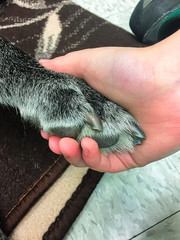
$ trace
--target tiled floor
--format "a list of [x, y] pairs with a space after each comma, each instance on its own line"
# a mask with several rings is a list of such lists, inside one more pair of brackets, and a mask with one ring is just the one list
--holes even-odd
[[[180, 238], [180, 208], [180, 153], [177, 153], [170, 157], [154, 163], [140, 169], [134, 169], [125, 172], [114, 174], [105, 174], [90, 198], [85, 207], [65, 238], [67, 240], [128, 240], [132, 239], [139, 240], [179, 240]], [[119, 26], [129, 30], [128, 25], [129, 17], [133, 9], [138, 1], [136, 0], [74, 0], [77, 3], [92, 12]]]
[[177, 212], [163, 221], [149, 229], [143, 233], [140, 234], [140, 235], [133, 238], [131, 239], [136, 240], [144, 240], [142, 239], [149, 240], [162, 240], [160, 239], [167, 240], [175, 240], [180, 239], [180, 211]]

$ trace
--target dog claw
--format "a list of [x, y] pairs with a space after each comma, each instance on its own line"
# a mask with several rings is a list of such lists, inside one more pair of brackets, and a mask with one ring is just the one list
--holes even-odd
[[139, 139], [135, 138], [136, 139], [133, 139], [134, 144], [137, 145], [141, 145], [142, 143], [143, 142]]
[[91, 113], [87, 116], [86, 121], [92, 128], [93, 129], [97, 131], [102, 131], [103, 129], [103, 127], [101, 119], [94, 113]]
[[139, 127], [137, 127], [133, 134], [134, 136], [140, 139], [145, 140], [146, 138], [145, 134], [141, 131]]

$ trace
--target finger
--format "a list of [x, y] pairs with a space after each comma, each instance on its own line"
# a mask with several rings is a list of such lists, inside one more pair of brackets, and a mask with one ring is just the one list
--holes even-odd
[[86, 137], [87, 138], [83, 138], [81, 142], [82, 152], [82, 154], [84, 161], [88, 167], [89, 166], [92, 169], [99, 171], [101, 171], [101, 167], [100, 169], [101, 163], [101, 155], [97, 142], [90, 138]]
[[115, 101], [120, 98], [121, 100], [121, 105], [127, 101], [127, 94], [123, 94], [123, 90], [121, 95], [119, 95], [119, 85], [119, 81], [117, 81], [117, 77], [112, 77], [118, 75], [117, 70], [113, 70], [115, 63], [121, 62], [116, 66], [116, 69], [122, 61], [118, 59], [122, 56], [121, 52], [122, 52], [121, 48], [113, 47], [103, 47], [101, 48], [87, 49], [73, 52], [69, 53], [64, 56], [59, 57], [49, 60], [42, 59], [38, 62], [43, 66], [57, 72], [61, 72], [69, 74], [83, 79], [93, 88], [100, 92], [107, 97]]
[[[83, 140], [82, 138], [81, 144], [83, 151], [82, 156], [83, 154], [83, 158], [86, 163], [90, 168], [100, 172], [117, 172], [119, 171], [119, 167], [117, 163], [117, 167], [115, 163], [117, 156], [111, 155], [103, 155], [100, 151], [97, 142], [92, 139], [88, 138], [84, 138]], [[120, 170], [122, 170], [121, 168]]]
[[83, 150], [82, 155], [85, 162], [91, 169], [102, 172], [109, 172], [114, 173], [124, 171], [132, 168], [137, 167], [129, 153], [121, 154], [115, 154], [103, 155], [100, 151], [97, 143], [93, 140], [89, 138], [86, 138], [82, 139], [81, 144]]
[[83, 76], [84, 70], [87, 65], [87, 58], [85, 62], [83, 59], [86, 55], [86, 51], [89, 51], [87, 50], [80, 50], [82, 51], [77, 51], [69, 53], [64, 56], [61, 56], [53, 59], [47, 60], [49, 59], [43, 59], [39, 60], [39, 63], [43, 66], [57, 72], [63, 72], [68, 74], [73, 75], [77, 77], [83, 78]]
[[61, 154], [60, 147], [59, 146], [60, 138], [56, 136], [51, 136], [49, 139], [49, 147], [51, 150], [52, 151], [57, 154]]
[[47, 133], [42, 130], [40, 132], [42, 137], [47, 140], [49, 139], [51, 135]]
[[60, 140], [59, 147], [60, 145], [60, 150], [64, 156], [67, 161], [71, 164], [78, 167], [86, 167], [86, 165], [82, 158], [81, 151], [80, 147], [77, 141], [73, 139], [69, 138], [63, 138]]
[[47, 60], [49, 59], [43, 59], [39, 60], [39, 63], [43, 66], [57, 72], [62, 72], [82, 78], [89, 82], [90, 86], [93, 82], [92, 80], [91, 82], [92, 77], [96, 79], [98, 78], [102, 79], [103, 83], [104, 83], [105, 76], [109, 78], [109, 71], [111, 70], [114, 65], [115, 59], [117, 58], [117, 54], [118, 48], [114, 47], [102, 47], [100, 48], [86, 49], [69, 53], [63, 56], [57, 57], [53, 59]]

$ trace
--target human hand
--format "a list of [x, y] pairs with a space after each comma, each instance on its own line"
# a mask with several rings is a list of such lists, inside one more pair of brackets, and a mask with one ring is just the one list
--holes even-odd
[[88, 166], [94, 170], [106, 172], [117, 172], [129, 169], [135, 167], [139, 167], [160, 159], [178, 150], [180, 145], [180, 107], [179, 103], [180, 99], [180, 75], [179, 71], [180, 67], [179, 47], [180, 33], [179, 31], [162, 42], [150, 47], [137, 49], [138, 48], [124, 48], [116, 47], [89, 49], [75, 52], [47, 61], [41, 61], [41, 65], [55, 71], [64, 72], [84, 79], [94, 88], [110, 99], [121, 105], [125, 108], [138, 120], [146, 135], [146, 139], [141, 146], [136, 146], [134, 153], [116, 154], [111, 154], [107, 156], [100, 153], [97, 143], [93, 140], [89, 138], [84, 138], [81, 142], [82, 152], [77, 142], [74, 139], [51, 136], [47, 133], [41, 132], [43, 137], [49, 140], [49, 145], [52, 151], [59, 154], [62, 153], [69, 162], [76, 166]]

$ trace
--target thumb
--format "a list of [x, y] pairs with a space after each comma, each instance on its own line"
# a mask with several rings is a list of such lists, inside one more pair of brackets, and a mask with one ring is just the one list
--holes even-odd
[[61, 56], [50, 60], [42, 59], [38, 62], [43, 66], [57, 72], [61, 72], [69, 74], [83, 79], [92, 87], [106, 96], [111, 98], [112, 91], [115, 91], [110, 73], [113, 69], [114, 63], [117, 57], [117, 53], [119, 48], [115, 47], [103, 47], [101, 48], [87, 49], [73, 52], [69, 53], [64, 56]]
[[87, 59], [85, 62], [84, 60], [86, 57], [87, 53], [85, 53], [89, 50], [82, 50], [80, 51], [72, 52], [67, 54], [64, 56], [57, 57], [53, 59], [47, 60], [49, 59], [43, 59], [39, 60], [39, 63], [46, 68], [50, 69], [57, 72], [61, 72], [76, 76], [77, 77], [83, 78], [83, 74], [84, 70], [85, 69], [87, 64]]

